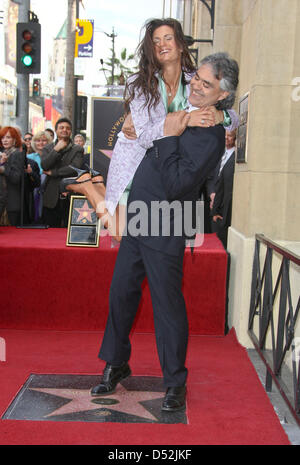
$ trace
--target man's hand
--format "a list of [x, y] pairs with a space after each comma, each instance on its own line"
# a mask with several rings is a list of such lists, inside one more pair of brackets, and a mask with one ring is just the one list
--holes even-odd
[[211, 193], [210, 196], [210, 209], [211, 209], [213, 208], [214, 200], [216, 193]]
[[69, 142], [69, 139], [59, 139], [59, 140], [55, 146], [54, 145], [54, 149], [57, 153], [58, 152], [66, 148]]
[[165, 120], [164, 125], [164, 136], [179, 136], [183, 133], [187, 126], [190, 119], [190, 114], [184, 111], [178, 111], [180, 112], [168, 113], [168, 114]]
[[131, 114], [129, 113], [126, 117], [124, 122], [123, 124], [122, 131], [127, 139], [132, 140], [138, 139], [137, 138], [137, 137]]
[[49, 175], [47, 176], [51, 176], [52, 175], [52, 171], [50, 170], [45, 171], [44, 169], [43, 174]]
[[218, 221], [216, 220], [220, 220], [218, 219], [223, 220], [223, 217], [219, 215], [215, 215], [214, 217], [213, 215], [213, 221], [216, 222]]

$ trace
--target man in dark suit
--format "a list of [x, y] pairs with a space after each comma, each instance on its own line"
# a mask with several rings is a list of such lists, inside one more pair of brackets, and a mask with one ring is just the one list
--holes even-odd
[[43, 187], [44, 191], [43, 198], [43, 222], [51, 227], [66, 227], [68, 221], [69, 201], [68, 197], [60, 195], [60, 183], [63, 178], [74, 176], [74, 170], [69, 166], [71, 165], [77, 168], [81, 168], [83, 160], [84, 152], [82, 147], [73, 143], [71, 138], [72, 130], [72, 125], [70, 119], [62, 117], [56, 123], [55, 128], [57, 139], [55, 143], [48, 144], [43, 148], [41, 165], [47, 177]]
[[[215, 168], [224, 151], [225, 134], [223, 126], [219, 124], [210, 128], [187, 128], [189, 116], [186, 112], [168, 113], [164, 127], [164, 138], [153, 142], [154, 147], [148, 150], [134, 177], [128, 201], [127, 234], [123, 235], [116, 263], [110, 291], [110, 309], [99, 357], [107, 362], [101, 383], [93, 388], [91, 392], [93, 396], [109, 394], [113, 392], [118, 382], [130, 375], [131, 371], [128, 362], [131, 351], [129, 336], [140, 300], [142, 280], [147, 276], [152, 300], [157, 347], [166, 390], [162, 410], [171, 412], [184, 409], [185, 403], [187, 370], [185, 364], [188, 336], [188, 324], [184, 299], [181, 289], [186, 234], [183, 230], [180, 235], [174, 229], [182, 220], [180, 213], [185, 214], [184, 207], [187, 203], [196, 201], [198, 197], [199, 187], [205, 180], [206, 176]], [[238, 65], [225, 54], [215, 54], [203, 60], [201, 66], [191, 81], [190, 105], [198, 108], [218, 103], [224, 105], [221, 109], [231, 108], [238, 81]], [[164, 207], [158, 222], [153, 217], [158, 204]], [[167, 219], [169, 228], [164, 229], [163, 220]], [[146, 212], [140, 216], [136, 211]]]
[[225, 142], [226, 149], [222, 157], [220, 165], [216, 174], [215, 187], [215, 193], [211, 212], [212, 220], [212, 231], [217, 233], [218, 238], [222, 241], [225, 249], [227, 248], [227, 243], [228, 229], [231, 224], [232, 202], [233, 182], [234, 178], [235, 160], [235, 150], [236, 130], [232, 131], [226, 131]]

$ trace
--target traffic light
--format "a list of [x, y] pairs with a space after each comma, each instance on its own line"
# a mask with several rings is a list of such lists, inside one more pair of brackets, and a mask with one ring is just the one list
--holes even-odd
[[34, 97], [39, 97], [41, 94], [41, 80], [36, 78], [34, 80], [33, 78], [32, 95]]
[[17, 49], [16, 58], [17, 62], [16, 67], [16, 72], [19, 74], [40, 74], [41, 54], [41, 25], [37, 22], [32, 21], [25, 23], [17, 23]]

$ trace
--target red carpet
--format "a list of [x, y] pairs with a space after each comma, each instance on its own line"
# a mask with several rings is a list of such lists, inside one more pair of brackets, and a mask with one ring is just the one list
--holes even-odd
[[[101, 237], [99, 248], [66, 247], [67, 230], [63, 229], [33, 230], [2, 227], [0, 230], [0, 264], [1, 286], [5, 291], [1, 296], [0, 328], [15, 329], [42, 329], [100, 331], [104, 330], [108, 308], [109, 289], [118, 248], [111, 248], [110, 237]], [[202, 246], [194, 249], [194, 255], [188, 247], [185, 255], [183, 288], [189, 319], [191, 334], [210, 335], [224, 335], [227, 255], [221, 243], [215, 235], [206, 235]], [[135, 324], [136, 332], [153, 332], [153, 320], [150, 293], [146, 282], [143, 297]]]
[[[188, 353], [187, 364], [189, 370], [187, 404], [188, 424], [173, 425], [71, 422], [0, 420], [0, 445], [44, 444], [53, 445], [95, 445], [99, 444], [112, 445], [232, 445], [288, 445], [289, 441], [249, 360], [246, 352], [237, 341], [233, 330], [225, 337], [211, 337], [191, 336]], [[28, 377], [32, 373], [96, 374], [102, 371], [103, 364], [96, 358], [102, 333], [93, 332], [73, 332], [0, 330], [0, 337], [5, 338], [7, 353], [6, 362], [0, 362], [1, 391], [0, 402], [0, 413], [1, 417]], [[134, 334], [131, 364], [133, 375], [161, 376], [153, 335]]]
[[[195, 250], [193, 256], [188, 248], [185, 255], [183, 288], [190, 324], [190, 338], [187, 362], [189, 370], [187, 402], [187, 424], [127, 423], [67, 421], [0, 420], [0, 445], [127, 445], [288, 445], [289, 441], [249, 360], [246, 352], [238, 343], [233, 330], [224, 338], [227, 255], [216, 235], [207, 235], [202, 246]], [[97, 357], [99, 346], [107, 315], [109, 288], [117, 250], [111, 246], [109, 237], [101, 238], [99, 249], [66, 247], [66, 229], [31, 230], [1, 227], [0, 232], [0, 270], [2, 291], [0, 302], [0, 336], [6, 343], [6, 361], [0, 363], [1, 394], [0, 399], [0, 416], [1, 418], [31, 374], [77, 374], [94, 375], [102, 372], [103, 364]], [[161, 376], [154, 339], [153, 330], [152, 311], [149, 290], [145, 283], [144, 294], [132, 337], [133, 347], [131, 366], [134, 376]]]

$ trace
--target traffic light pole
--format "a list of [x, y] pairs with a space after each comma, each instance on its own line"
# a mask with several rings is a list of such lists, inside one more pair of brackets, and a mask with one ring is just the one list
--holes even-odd
[[[72, 120], [73, 126], [73, 139], [77, 132], [77, 123], [78, 117], [77, 119], [78, 107], [77, 101], [78, 91], [78, 78], [75, 74], [74, 77], [74, 94], [73, 109]], [[76, 0], [75, 11], [75, 15], [76, 19], [79, 19], [80, 13], [79, 0]]]
[[[17, 117], [16, 122], [23, 136], [28, 130], [29, 110], [29, 74], [17, 74]], [[23, 0], [19, 5], [18, 22], [27, 22], [30, 9], [30, 0]]]

